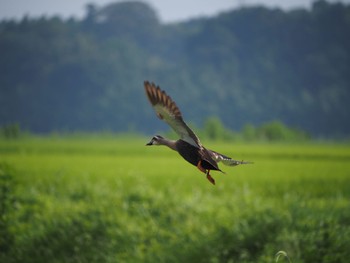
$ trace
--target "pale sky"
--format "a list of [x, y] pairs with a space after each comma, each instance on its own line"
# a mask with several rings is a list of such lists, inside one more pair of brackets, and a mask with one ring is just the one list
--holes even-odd
[[[173, 22], [182, 21], [201, 16], [212, 16], [222, 12], [242, 6], [263, 5], [270, 7], [278, 7], [287, 10], [300, 7], [309, 8], [313, 0], [144, 0], [143, 2], [150, 4], [156, 11], [159, 17], [162, 22]], [[65, 18], [73, 17], [80, 18], [85, 14], [85, 6], [89, 3], [93, 3], [100, 7], [112, 2], [122, 2], [118, 0], [59, 0], [0, 0], [0, 20], [7, 19], [20, 19], [27, 14], [29, 17], [48, 16], [58, 15]], [[328, 2], [341, 2], [350, 4], [350, 0], [328, 0]]]

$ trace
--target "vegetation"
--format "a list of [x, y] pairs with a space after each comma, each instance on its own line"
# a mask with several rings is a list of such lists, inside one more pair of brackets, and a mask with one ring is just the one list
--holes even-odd
[[[295, 141], [306, 140], [310, 138], [308, 134], [301, 130], [296, 128], [290, 128], [282, 123], [277, 121], [272, 121], [274, 122], [264, 124], [254, 130], [254, 127], [247, 125], [244, 128], [243, 136], [248, 139], [260, 139], [272, 141]], [[256, 136], [254, 137], [251, 136]]]
[[[302, 141], [309, 140], [310, 136], [305, 132], [298, 129], [285, 126], [283, 123], [276, 121], [270, 123], [266, 123], [256, 128], [253, 126], [248, 124], [243, 128], [241, 132], [236, 132], [226, 128], [219, 118], [215, 117], [209, 117], [205, 122], [203, 128], [193, 127], [200, 138], [215, 141], [243, 141], [243, 140], [252, 142], [261, 141]], [[2, 127], [0, 127], [0, 139], [19, 139], [26, 137], [35, 136], [27, 132], [21, 131], [18, 124], [9, 124]], [[109, 138], [117, 135], [112, 132], [101, 132], [97, 133], [85, 132], [68, 132], [64, 133], [56, 131], [55, 136], [78, 137], [93, 137], [91, 136]], [[169, 127], [170, 131], [166, 133], [168, 137], [176, 139], [179, 137]], [[141, 135], [131, 132], [125, 133], [118, 133], [118, 135], [133, 137], [134, 136]]]
[[[88, 5], [85, 17], [81, 20], [70, 19], [64, 20], [58, 17], [24, 18], [20, 21], [0, 21], [0, 126], [18, 122], [22, 128], [32, 132], [101, 131], [108, 130], [116, 132], [139, 131], [143, 133], [152, 133], [164, 127], [154, 116], [143, 93], [142, 82], [147, 79], [155, 82], [168, 91], [178, 103], [186, 118], [198, 126], [202, 126], [208, 116], [218, 116], [229, 130], [241, 130], [248, 122], [257, 128], [276, 119], [291, 127], [300, 127], [312, 135], [341, 136], [349, 135], [350, 124], [348, 120], [350, 93], [350, 41], [349, 5], [318, 0], [314, 2], [311, 10], [300, 9], [287, 12], [281, 10], [258, 7], [243, 8], [226, 12], [215, 17], [198, 19], [172, 24], [162, 24], [152, 8], [142, 2], [114, 3], [104, 6]], [[260, 137], [282, 136], [258, 132]], [[244, 130], [249, 132], [250, 126], [246, 126]]]
[[20, 125], [17, 123], [13, 124], [8, 124], [1, 127], [0, 125], [0, 138], [2, 137], [8, 139], [14, 139], [19, 138], [21, 133], [20, 129]]
[[0, 201], [1, 207], [0, 216], [0, 262], [7, 262], [209, 262], [280, 262], [287, 262], [286, 254], [292, 263], [313, 262], [348, 262], [350, 239], [350, 212], [349, 208], [350, 188], [350, 146], [346, 145], [303, 143], [299, 144], [234, 144], [205, 142], [208, 147], [236, 158], [254, 161], [253, 165], [240, 166], [232, 168], [221, 166], [227, 174], [213, 173], [218, 185], [212, 186], [196, 168], [184, 162], [177, 154], [162, 147], [143, 147], [149, 138], [110, 138], [106, 139], [86, 138], [34, 137], [15, 140], [0, 140]]

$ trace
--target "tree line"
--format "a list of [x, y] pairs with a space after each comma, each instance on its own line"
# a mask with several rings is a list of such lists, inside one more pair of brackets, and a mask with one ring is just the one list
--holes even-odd
[[[279, 121], [274, 121], [267, 123], [265, 123], [257, 127], [251, 124], [247, 124], [239, 131], [234, 131], [226, 127], [219, 118], [211, 116], [204, 121], [203, 127], [198, 127], [191, 125], [195, 132], [201, 139], [215, 141], [246, 141], [250, 142], [265, 141], [275, 141], [296, 142], [307, 141], [311, 139], [311, 135], [300, 129], [289, 127]], [[12, 123], [0, 127], [0, 139], [10, 140], [14, 140], [26, 138], [33, 136], [28, 130], [21, 130], [19, 123]], [[55, 137], [58, 135], [65, 137], [65, 136], [72, 137], [84, 137], [91, 138], [95, 136], [107, 138], [118, 136], [125, 136], [125, 133], [118, 133], [116, 134], [110, 131], [100, 131], [95, 133], [80, 131], [74, 131], [76, 132], [61, 133], [57, 134], [56, 132], [50, 133], [49, 136]], [[177, 139], [178, 135], [173, 130], [169, 130], [166, 134], [167, 137]], [[135, 132], [131, 133], [127, 133], [129, 138], [134, 138], [141, 137], [142, 134]]]
[[216, 116], [229, 130], [242, 130], [249, 123], [256, 127], [275, 120], [317, 136], [345, 136], [349, 134], [350, 92], [350, 5], [319, 0], [314, 2], [310, 10], [300, 9], [289, 11], [259, 7], [242, 8], [225, 12], [213, 17], [207, 17], [169, 24], [162, 24], [153, 8], [142, 2], [132, 2], [112, 3], [106, 6], [88, 5], [84, 19], [64, 19], [57, 17], [24, 18], [19, 21], [5, 20], [0, 22], [0, 126], [18, 122], [22, 128], [31, 132], [74, 131], [94, 131], [109, 130], [115, 132], [136, 131], [144, 133], [151, 133], [167, 128], [155, 116], [147, 101], [142, 87], [144, 80], [154, 81], [172, 96], [182, 111], [185, 119], [202, 128], [208, 116]]

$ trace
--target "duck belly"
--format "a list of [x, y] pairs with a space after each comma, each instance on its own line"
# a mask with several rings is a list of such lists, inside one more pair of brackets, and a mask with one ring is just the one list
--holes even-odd
[[195, 147], [192, 145], [184, 141], [180, 140], [179, 139], [176, 143], [176, 147], [179, 154], [187, 161], [193, 165], [197, 166], [198, 162], [200, 161], [199, 148]]

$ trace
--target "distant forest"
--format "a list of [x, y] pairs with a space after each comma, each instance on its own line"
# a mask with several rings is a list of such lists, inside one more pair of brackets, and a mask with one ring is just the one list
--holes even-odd
[[24, 18], [20, 20], [5, 20], [0, 22], [0, 126], [16, 122], [24, 129], [37, 133], [77, 131], [102, 131], [151, 133], [168, 128], [154, 114], [144, 94], [143, 81], [148, 80], [159, 85], [174, 98], [188, 122], [200, 127], [208, 117], [218, 118], [230, 129], [239, 130], [248, 123], [255, 126], [277, 120], [289, 126], [305, 130], [315, 136], [350, 136], [350, 5], [319, 0], [314, 2], [310, 10], [302, 9], [287, 11], [256, 6], [227, 11], [214, 17], [207, 17], [169, 24], [161, 23], [155, 11], [148, 5], [142, 2], [120, 2], [102, 6], [88, 4], [84, 19], [64, 19], [57, 17]]

